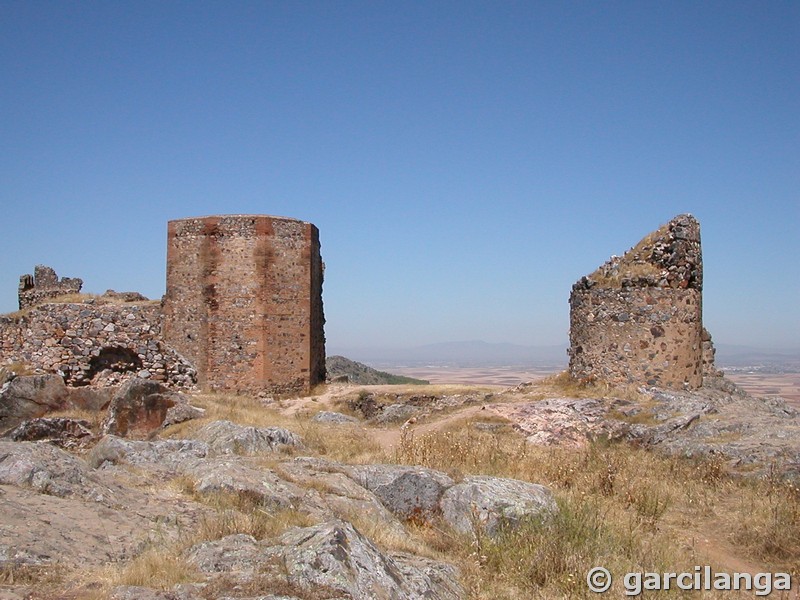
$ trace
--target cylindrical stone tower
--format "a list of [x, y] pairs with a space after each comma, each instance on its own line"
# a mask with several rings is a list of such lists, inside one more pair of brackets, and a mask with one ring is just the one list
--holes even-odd
[[616, 384], [644, 384], [670, 388], [699, 388], [702, 384], [704, 371], [713, 370], [713, 353], [707, 350], [704, 364], [702, 309], [702, 263], [699, 222], [689, 214], [679, 216], [646, 237], [621, 257], [613, 257], [596, 271], [574, 283], [570, 298], [570, 373], [576, 379], [589, 382], [598, 380]]
[[198, 372], [198, 382], [204, 389], [249, 392], [289, 393], [304, 391], [325, 379], [324, 317], [322, 301], [323, 264], [321, 259], [318, 229], [312, 224], [289, 218], [260, 215], [224, 215], [175, 220], [168, 222], [167, 279], [163, 305], [165, 342], [194, 364]]

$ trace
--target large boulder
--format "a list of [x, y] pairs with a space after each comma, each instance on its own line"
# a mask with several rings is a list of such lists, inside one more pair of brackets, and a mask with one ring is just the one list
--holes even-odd
[[484, 476], [472, 476], [444, 491], [440, 504], [444, 520], [459, 532], [469, 533], [481, 531], [492, 537], [500, 533], [504, 527], [514, 527], [529, 519], [545, 520], [558, 510], [550, 489], [540, 485], [517, 480]]
[[62, 378], [57, 375], [42, 375], [18, 376], [5, 382], [0, 389], [0, 434], [14, 428], [26, 419], [40, 417], [50, 412], [65, 408], [68, 403], [68, 390]]
[[360, 485], [375, 494], [391, 512], [402, 519], [426, 521], [439, 514], [439, 502], [445, 490], [454, 485], [454, 481], [444, 473], [423, 467], [379, 464], [345, 467], [345, 472]]
[[135, 378], [124, 383], [114, 395], [110, 403], [107, 416], [102, 427], [103, 433], [124, 436], [134, 433], [145, 435], [160, 428], [166, 417], [167, 411], [178, 403], [178, 395], [157, 382], [139, 378]]
[[226, 420], [208, 423], [194, 434], [195, 439], [206, 442], [215, 454], [233, 454], [248, 455], [275, 452], [286, 446], [302, 446], [301, 439], [295, 434], [285, 429], [277, 427], [260, 428], [235, 424]]

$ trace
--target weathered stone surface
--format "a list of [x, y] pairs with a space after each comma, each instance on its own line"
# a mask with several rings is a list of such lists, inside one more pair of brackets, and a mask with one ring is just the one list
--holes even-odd
[[201, 418], [205, 415], [205, 409], [193, 406], [185, 402], [179, 402], [179, 403], [171, 407], [167, 410], [165, 418], [162, 424], [163, 428], [190, 420]]
[[74, 496], [100, 501], [103, 497], [107, 498], [109, 494], [108, 488], [99, 484], [90, 474], [86, 465], [83, 461], [52, 445], [32, 442], [20, 442], [0, 441], [0, 484], [12, 485], [32, 489], [40, 493], [61, 497]]
[[408, 586], [412, 591], [411, 597], [444, 600], [460, 600], [466, 597], [466, 593], [459, 583], [459, 572], [454, 566], [427, 558], [406, 553], [391, 553], [390, 556], [399, 570], [404, 576]]
[[341, 413], [328, 411], [321, 411], [312, 417], [312, 421], [320, 423], [345, 424], [356, 424], [359, 422], [356, 418]]
[[202, 461], [186, 470], [186, 474], [194, 480], [195, 491], [201, 494], [230, 493], [239, 495], [268, 506], [287, 509], [298, 508], [305, 494], [304, 490], [293, 484], [280, 478], [276, 473], [268, 469], [258, 468], [246, 463], [243, 458], [236, 456], [223, 456]]
[[392, 513], [403, 519], [413, 519], [428, 520], [439, 513], [439, 501], [445, 490], [454, 484], [453, 480], [444, 473], [423, 467], [392, 465], [361, 465], [345, 467], [345, 472], [357, 483], [375, 494]]
[[[168, 530], [178, 529], [174, 518], [171, 523], [164, 519], [158, 522], [146, 512], [150, 509], [143, 501], [125, 510], [112, 510], [109, 503], [101, 503], [74, 495], [62, 497], [40, 493], [30, 488], [0, 485], [3, 491], [0, 512], [0, 568], [24, 565], [39, 566], [55, 564], [80, 566], [84, 568], [98, 567], [129, 558], [136, 553], [149, 537], [163, 539]], [[182, 519], [182, 527], [188, 525], [191, 521]], [[162, 507], [166, 510], [175, 510], [175, 507]]]
[[760, 475], [773, 468], [789, 476], [800, 477], [800, 413], [780, 398], [754, 398], [723, 377], [707, 377], [703, 388], [695, 391], [649, 390], [653, 403], [649, 408], [655, 421], [653, 425], [631, 425], [629, 437], [639, 443], [671, 454], [683, 456], [722, 457], [730, 468], [752, 475]]
[[103, 433], [124, 436], [137, 433], [144, 435], [160, 428], [165, 420], [168, 410], [177, 404], [174, 393], [169, 392], [165, 387], [157, 382], [135, 378], [123, 384], [113, 397], [109, 406], [107, 415], [102, 427]]
[[98, 412], [108, 407], [116, 391], [114, 387], [83, 386], [79, 387], [67, 387], [68, 393], [68, 404], [70, 407], [93, 412]]
[[42, 416], [52, 411], [65, 408], [67, 404], [68, 392], [62, 378], [56, 375], [34, 375], [16, 377], [5, 383], [0, 388], [0, 434], [13, 428], [20, 424], [23, 420]]
[[444, 491], [441, 501], [441, 509], [444, 520], [457, 530], [463, 533], [473, 532], [477, 528], [481, 528], [487, 535], [496, 536], [505, 526], [512, 527], [527, 519], [546, 519], [558, 510], [550, 489], [540, 485], [516, 480], [483, 476], [472, 476]]
[[396, 403], [385, 406], [373, 420], [377, 425], [390, 425], [404, 422], [414, 416], [418, 415], [422, 412], [420, 408], [407, 404]]
[[181, 439], [175, 440], [137, 441], [124, 439], [106, 434], [90, 452], [87, 457], [88, 464], [93, 468], [97, 468], [107, 465], [126, 464], [167, 473], [175, 474], [191, 467], [207, 456], [210, 452], [209, 446], [202, 441]]
[[228, 573], [232, 572], [238, 575], [253, 575], [270, 561], [274, 554], [271, 550], [269, 545], [259, 542], [252, 536], [244, 534], [234, 534], [215, 540], [201, 543], [194, 546], [187, 551], [187, 561], [202, 572], [209, 574]]
[[12, 441], [18, 442], [25, 441], [46, 441], [64, 448], [72, 448], [84, 444], [92, 439], [91, 425], [88, 421], [68, 418], [39, 418], [24, 421], [5, 436]]
[[280, 451], [283, 446], [303, 446], [299, 436], [285, 429], [277, 427], [259, 428], [239, 425], [226, 420], [209, 423], [196, 432], [194, 438], [206, 442], [213, 451], [218, 454], [240, 454], [247, 455]]
[[463, 598], [463, 591], [452, 595], [448, 588], [438, 585], [436, 578], [408, 563], [401, 567], [395, 559], [382, 553], [373, 543], [362, 535], [349, 523], [337, 519], [310, 527], [290, 530], [281, 537], [282, 555], [289, 582], [303, 589], [311, 590], [318, 586], [341, 592], [354, 600], [414, 600], [426, 598], [446, 600]]
[[615, 439], [625, 436], [628, 430], [625, 424], [618, 421], [607, 419], [608, 408], [600, 399], [547, 398], [539, 401], [520, 403], [497, 404], [491, 407], [492, 412], [514, 423], [514, 428], [523, 433], [529, 442], [539, 445], [554, 445], [579, 448], [586, 445], [589, 441], [603, 437]]
[[[277, 471], [281, 476], [300, 485], [318, 491], [319, 501], [314, 503], [317, 514], [325, 521], [335, 517], [346, 520], [351, 519], [355, 516], [364, 517], [380, 524], [383, 529], [391, 532], [399, 538], [408, 535], [398, 520], [373, 493], [367, 490], [345, 474], [346, 467], [339, 463], [310, 457], [298, 457], [292, 461], [279, 464]], [[307, 503], [311, 504], [311, 498], [307, 498]]]

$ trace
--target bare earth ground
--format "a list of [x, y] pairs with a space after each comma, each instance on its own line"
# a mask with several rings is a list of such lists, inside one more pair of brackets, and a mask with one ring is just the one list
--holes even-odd
[[771, 374], [759, 373], [745, 373], [737, 372], [725, 374], [725, 376], [754, 396], [780, 396], [796, 407], [800, 408], [800, 373]]

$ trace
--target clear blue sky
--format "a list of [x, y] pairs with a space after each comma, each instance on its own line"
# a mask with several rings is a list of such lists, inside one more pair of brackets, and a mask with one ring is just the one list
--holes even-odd
[[327, 275], [324, 290], [328, 342], [334, 346], [401, 346], [469, 339], [527, 344], [567, 343], [569, 288], [574, 281], [680, 212], [691, 212], [701, 220], [705, 260], [705, 321], [717, 342], [772, 347], [800, 347], [800, 241], [800, 2], [669, 2], [355, 2], [47, 2], [0, 0], [0, 199], [3, 221], [0, 237], [0, 311], [15, 311], [17, 278], [38, 263], [50, 264], [62, 275], [83, 277], [85, 291], [136, 290], [156, 299], [164, 292], [167, 219], [219, 213], [264, 213], [301, 218], [319, 226]]

